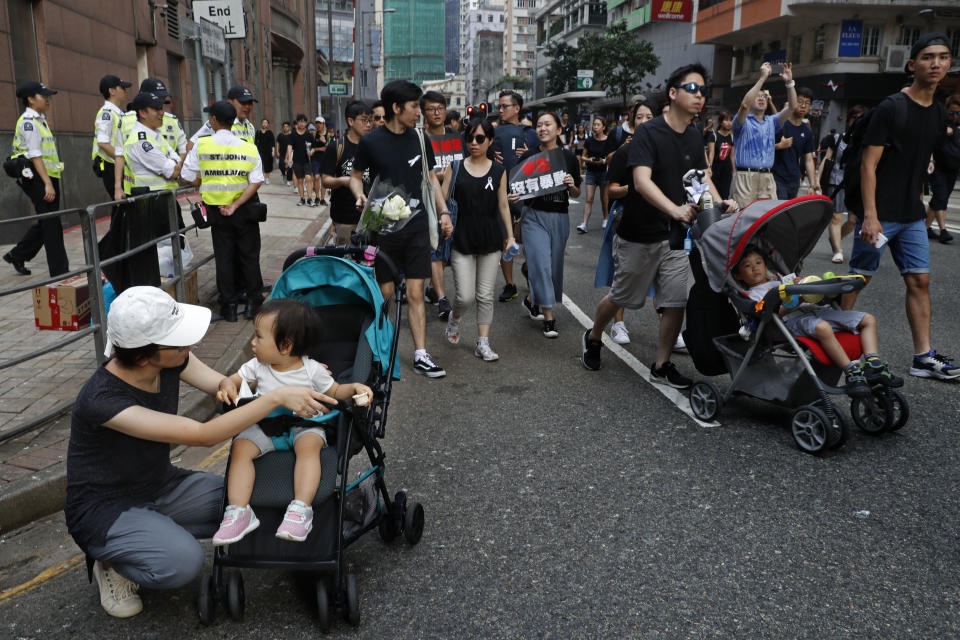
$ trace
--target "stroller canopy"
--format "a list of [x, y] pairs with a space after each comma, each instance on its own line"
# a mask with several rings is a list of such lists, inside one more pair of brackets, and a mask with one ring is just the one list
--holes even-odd
[[391, 346], [395, 329], [389, 319], [382, 315], [384, 301], [372, 267], [367, 267], [339, 257], [321, 255], [302, 258], [286, 269], [277, 280], [270, 295], [270, 299], [289, 298], [299, 300], [314, 307], [347, 304], [366, 304], [375, 317], [366, 332], [365, 336], [373, 354], [374, 361], [378, 363], [382, 374], [387, 375]]
[[711, 289], [720, 292], [734, 266], [740, 261], [744, 248], [751, 243], [758, 245], [769, 254], [773, 262], [770, 266], [785, 274], [797, 271], [805, 257], [810, 253], [829, 224], [833, 213], [833, 202], [825, 196], [805, 196], [786, 201], [772, 200], [757, 200], [738, 213], [724, 216], [701, 231], [698, 240], [704, 266]]

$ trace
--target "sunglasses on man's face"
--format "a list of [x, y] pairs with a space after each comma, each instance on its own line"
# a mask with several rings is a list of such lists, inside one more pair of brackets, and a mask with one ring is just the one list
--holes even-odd
[[676, 86], [675, 88], [682, 89], [688, 93], [695, 94], [699, 92], [702, 96], [706, 97], [709, 90], [709, 86], [704, 84], [703, 85], [691, 82], [689, 83], [681, 84]]
[[482, 144], [487, 140], [486, 136], [482, 134], [478, 134], [469, 140], [469, 142], [474, 142], [477, 144]]
[[380, 121], [384, 119], [386, 117], [383, 115], [374, 114], [373, 119], [375, 121]]
[[948, 111], [948, 115], [951, 116], [960, 116], [960, 110], [956, 111]]

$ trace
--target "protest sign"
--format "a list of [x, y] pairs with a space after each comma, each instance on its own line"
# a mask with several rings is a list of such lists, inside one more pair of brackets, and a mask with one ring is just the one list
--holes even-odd
[[462, 137], [455, 133], [446, 133], [439, 136], [428, 136], [432, 147], [436, 162], [434, 169], [439, 172], [443, 170], [455, 160], [462, 160], [464, 157]]
[[509, 192], [520, 195], [521, 200], [542, 196], [561, 191], [567, 188], [563, 181], [567, 174], [565, 160], [561, 149], [557, 148], [535, 154], [518, 164], [510, 173], [508, 182], [509, 186]]

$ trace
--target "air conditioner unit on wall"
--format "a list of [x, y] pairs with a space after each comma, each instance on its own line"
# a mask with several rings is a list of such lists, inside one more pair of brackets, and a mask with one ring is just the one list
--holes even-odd
[[906, 45], [887, 45], [886, 50], [883, 72], [903, 73], [906, 64], [909, 58], [910, 47]]

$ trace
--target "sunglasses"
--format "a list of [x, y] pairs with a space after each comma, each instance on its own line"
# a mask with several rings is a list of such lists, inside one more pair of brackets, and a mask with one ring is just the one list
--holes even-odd
[[373, 118], [374, 121], [379, 121], [384, 119], [386, 117], [383, 115], [374, 115]]
[[479, 134], [468, 140], [468, 142], [474, 142], [478, 144], [483, 144], [487, 139], [486, 135], [481, 134]]
[[949, 111], [947, 112], [949, 116], [956, 116], [960, 115], [960, 110], [956, 111]]
[[512, 107], [516, 107], [519, 105], [514, 104], [510, 103], [512, 104], [498, 104], [497, 107], [498, 110], [504, 110]]
[[699, 92], [702, 96], [706, 97], [710, 89], [708, 85], [702, 85], [695, 83], [691, 82], [684, 84], [676, 85], [675, 89], [676, 88], [681, 89], [689, 93], [694, 94]]

